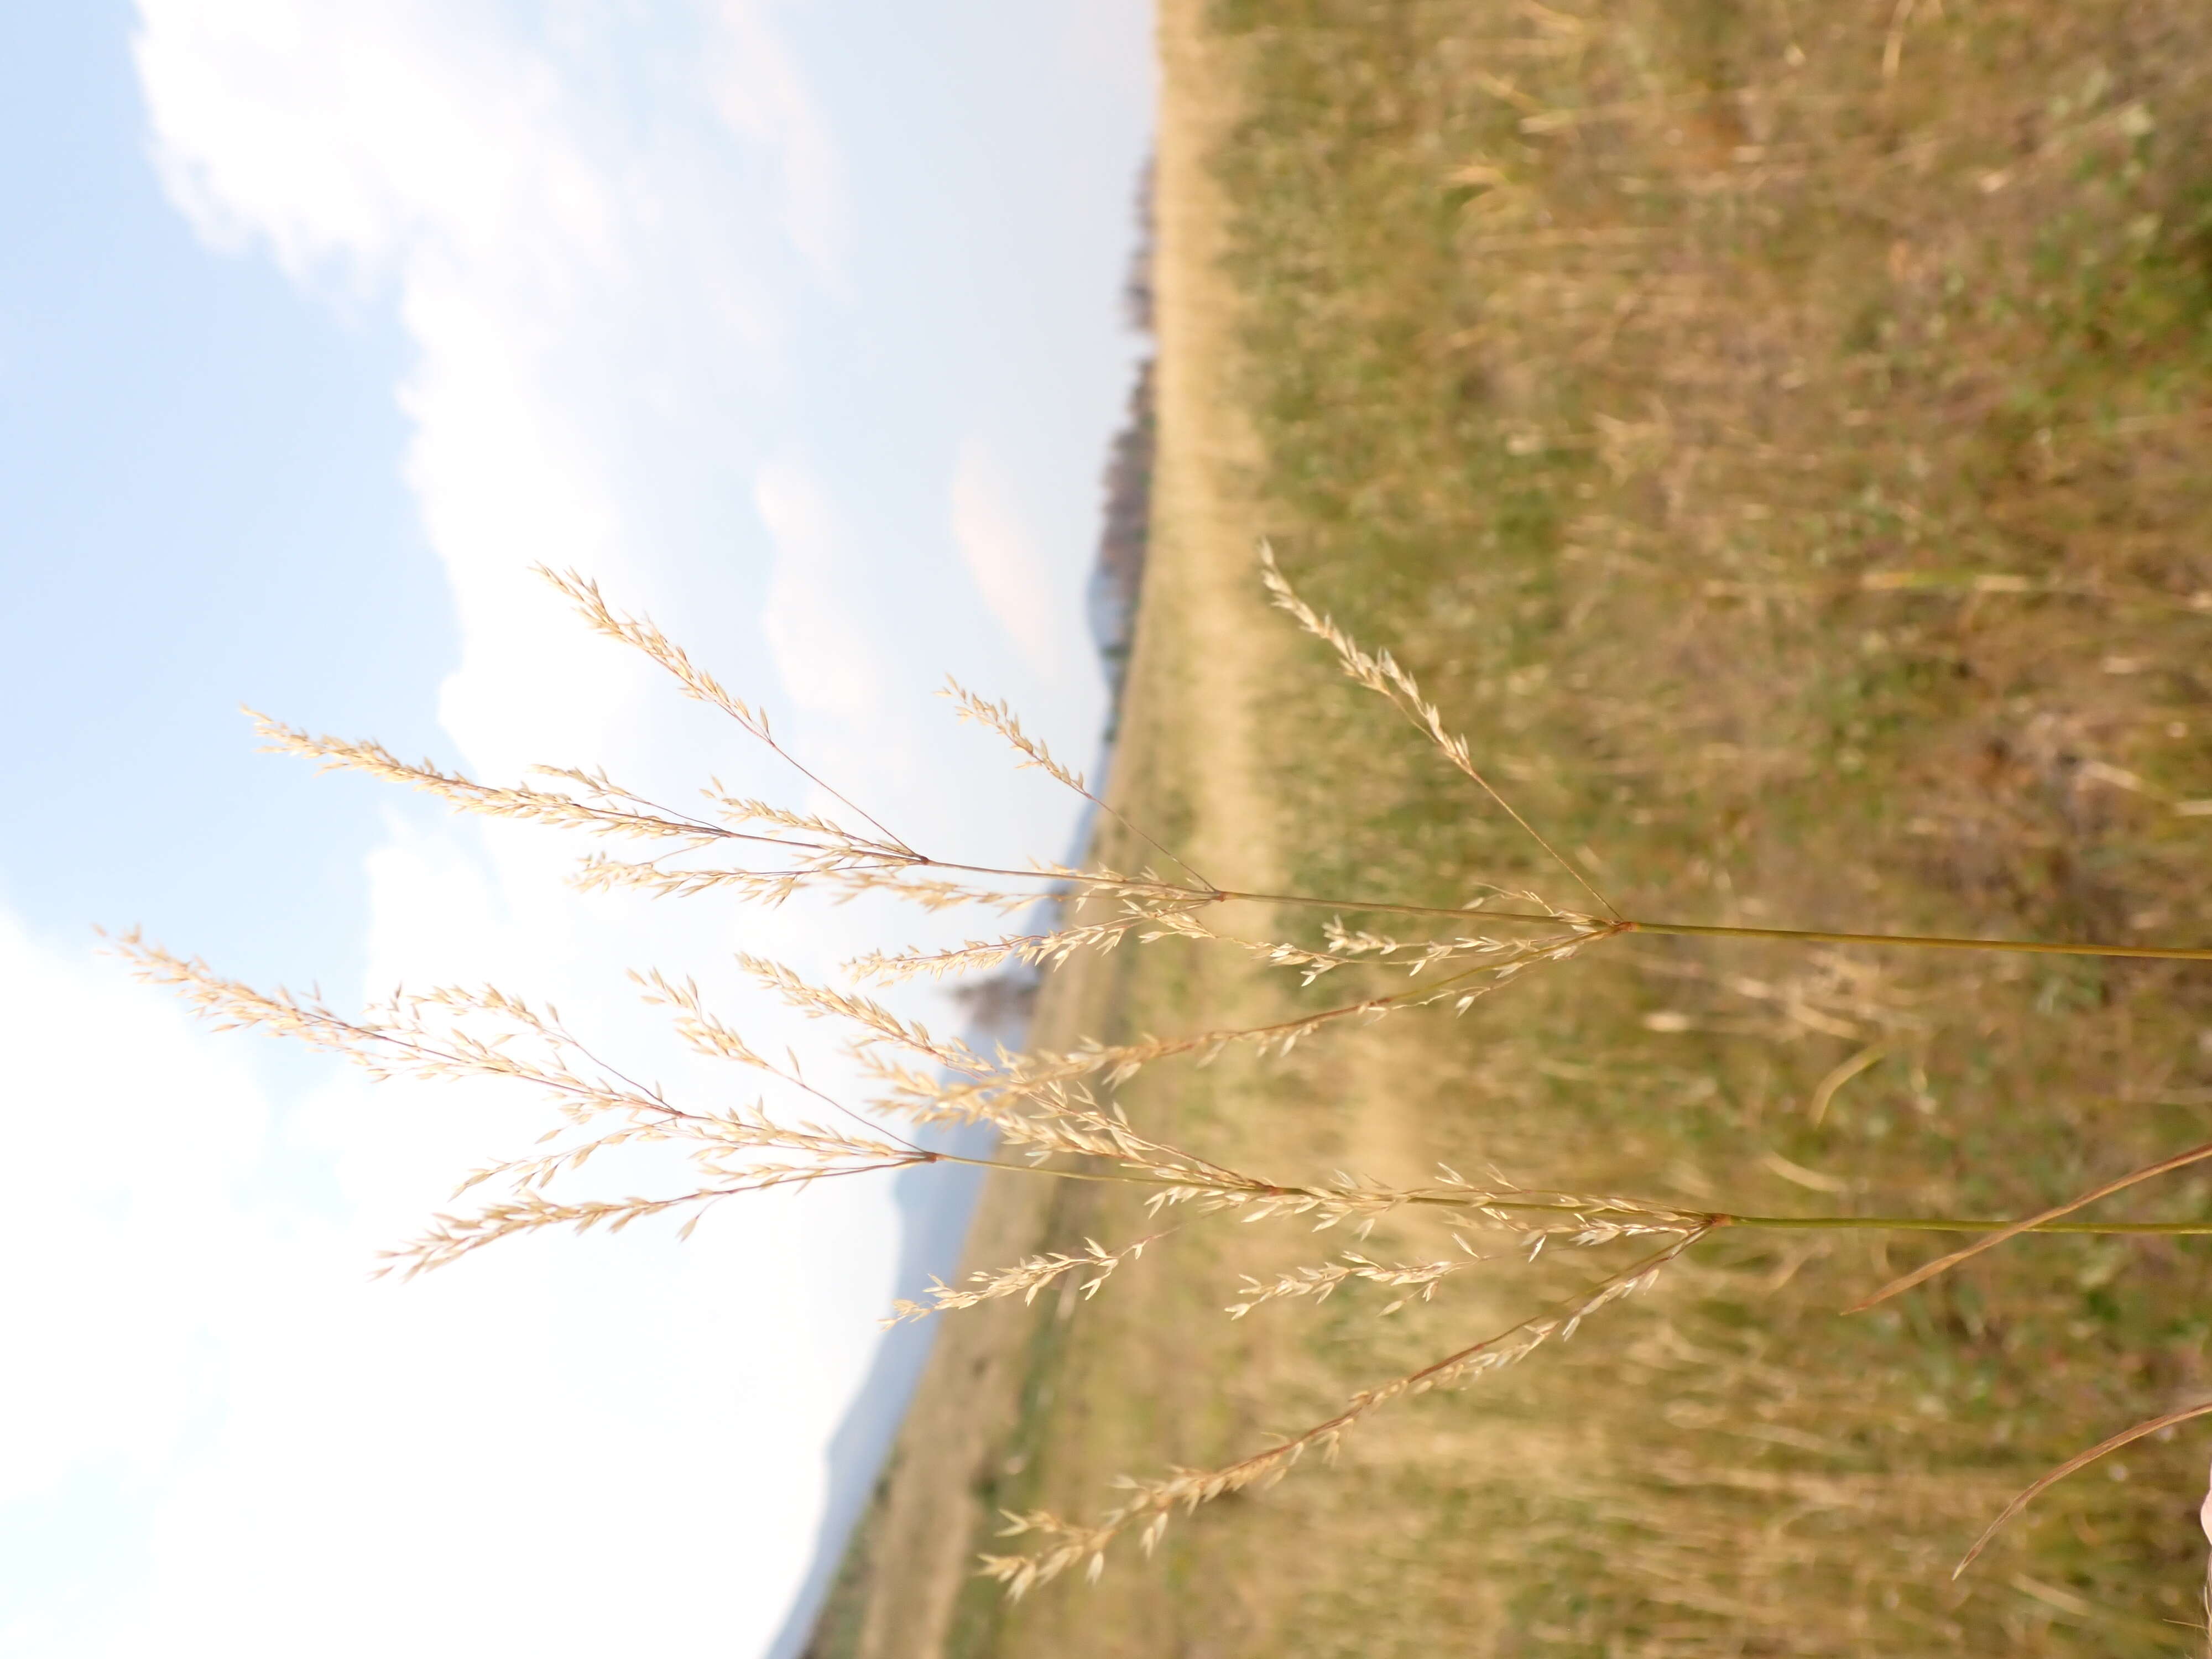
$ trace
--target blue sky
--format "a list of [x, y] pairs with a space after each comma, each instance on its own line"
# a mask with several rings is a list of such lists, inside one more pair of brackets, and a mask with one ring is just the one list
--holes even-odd
[[754, 753], [567, 619], [526, 568], [573, 564], [659, 618], [845, 788], [913, 839], [998, 858], [1060, 854], [1074, 816], [929, 699], [945, 671], [1015, 702], [1065, 752], [1088, 754], [1103, 713], [1080, 600], [1098, 523], [1098, 477], [1136, 351], [1116, 307], [1151, 112], [1148, 18], [1136, 3], [556, 0], [339, 6], [331, 0], [92, 0], [10, 11], [0, 28], [8, 237], [0, 240], [0, 700], [10, 787], [0, 809], [0, 1018], [15, 1066], [1, 1107], [17, 1178], [0, 1314], [29, 1364], [0, 1384], [0, 1652], [38, 1655], [763, 1649], [808, 1565], [827, 1443], [872, 1352], [900, 1234], [890, 1193], [852, 1184], [720, 1214], [694, 1240], [532, 1241], [406, 1287], [364, 1282], [375, 1249], [404, 1238], [477, 1157], [514, 1150], [540, 1127], [526, 1103], [385, 1086], [198, 1026], [92, 953], [91, 926], [135, 924], [232, 972], [355, 996], [406, 982], [496, 977], [702, 1088], [624, 994], [621, 969], [650, 962], [697, 974], [763, 1042], [799, 1042], [834, 1076], [823, 1036], [743, 998], [724, 963], [740, 947], [821, 974], [888, 925], [880, 915], [580, 899], [562, 881], [572, 849], [255, 753], [238, 703], [505, 778], [535, 761], [595, 763], [672, 794], [703, 779], [791, 795]]

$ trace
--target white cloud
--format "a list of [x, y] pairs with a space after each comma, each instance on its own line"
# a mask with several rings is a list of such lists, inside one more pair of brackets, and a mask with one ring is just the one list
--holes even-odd
[[[599, 745], [638, 678], [579, 635], [526, 572], [532, 562], [582, 568], [622, 592], [650, 569], [661, 592], [684, 579], [654, 548], [670, 469], [725, 462], [744, 438], [728, 411], [730, 392], [781, 373], [773, 271], [779, 240], [818, 266], [833, 264], [842, 209], [834, 146], [792, 54], [764, 14], [738, 1], [670, 8], [672, 24], [697, 35], [696, 60], [678, 69], [627, 62], [619, 11], [565, 13], [569, 27], [535, 39], [490, 1], [349, 6], [326, 0], [143, 0], [134, 48], [155, 137], [154, 156], [175, 202], [209, 240], [228, 247], [261, 245], [303, 281], [335, 270], [357, 292], [392, 290], [417, 357], [398, 395], [413, 427], [406, 476], [453, 586], [464, 650], [441, 714], [474, 764], [496, 771]], [[606, 82], [627, 70], [646, 82], [633, 109]]]
[[498, 34], [489, 7], [392, 1], [373, 7], [312, 3], [310, 0], [143, 0], [134, 52], [156, 140], [155, 158], [175, 202], [209, 240], [230, 246], [264, 240], [288, 272], [302, 276], [335, 260], [353, 263], [357, 277], [386, 276], [427, 243], [447, 243], [455, 252], [516, 252], [518, 240], [554, 242], [564, 255], [609, 246], [611, 214], [602, 180], [577, 148], [574, 115], [550, 64]]
[[877, 666], [878, 658], [859, 617], [855, 575], [824, 491], [805, 468], [787, 460], [771, 463], [759, 470], [754, 490], [755, 504], [775, 547], [773, 574], [762, 623], [783, 685], [801, 708], [859, 722], [884, 705], [884, 688]]
[[228, 1207], [260, 1153], [268, 1108], [238, 1055], [210, 1052], [171, 1001], [38, 945], [8, 913], [0, 912], [0, 1003], [8, 1027], [9, 1084], [0, 1093], [0, 1134], [11, 1177], [0, 1213], [0, 1252], [12, 1267], [0, 1277], [0, 1322], [16, 1361], [0, 1368], [0, 1503], [40, 1497], [85, 1467], [114, 1467], [141, 1481], [163, 1468], [188, 1424], [218, 1398], [198, 1301], [205, 1286], [236, 1276], [261, 1241]]
[[951, 515], [953, 535], [968, 568], [988, 608], [1031, 670], [1048, 684], [1059, 680], [1069, 630], [1060, 606], [1056, 605], [1037, 546], [1023, 520], [1012, 483], [988, 447], [973, 439], [963, 443], [951, 488]]
[[722, 30], [708, 71], [718, 113], [733, 132], [767, 147], [775, 159], [782, 194], [782, 222], [791, 240], [823, 275], [835, 278], [841, 271], [846, 223], [834, 143], [790, 52], [757, 5], [744, 0], [724, 0], [719, 10]]

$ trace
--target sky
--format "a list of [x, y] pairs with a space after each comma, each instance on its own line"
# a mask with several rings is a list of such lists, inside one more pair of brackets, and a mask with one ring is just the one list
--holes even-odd
[[94, 927], [131, 927], [258, 983], [316, 984], [341, 1006], [405, 985], [491, 980], [537, 998], [672, 1086], [727, 1100], [736, 1084], [678, 1053], [623, 976], [649, 963], [692, 975], [760, 1045], [796, 1044], [817, 1080], [840, 1077], [830, 1037], [749, 994], [729, 963], [741, 948], [823, 977], [859, 948], [933, 934], [879, 912], [578, 896], [564, 881], [578, 848], [532, 827], [452, 821], [422, 799], [258, 753], [240, 704], [507, 781], [536, 762], [594, 765], [677, 800], [705, 780], [810, 805], [743, 737], [573, 620], [528, 568], [573, 566], [663, 623], [842, 790], [917, 844], [991, 862], [1064, 855], [1076, 814], [930, 696], [949, 671], [1087, 760], [1105, 712], [1081, 601], [1100, 522], [1099, 474], [1138, 354], [1117, 306], [1152, 111], [1148, 15], [1137, 0], [83, 0], [0, 16], [0, 1040], [9, 1190], [0, 1320], [17, 1360], [0, 1372], [0, 1655], [767, 1652], [789, 1617], [830, 1508], [827, 1453], [873, 1359], [915, 1200], [856, 1182], [723, 1206], [683, 1246], [661, 1231], [520, 1241], [407, 1285], [368, 1277], [480, 1158], [521, 1151], [546, 1122], [526, 1097], [383, 1084], [252, 1036], [210, 1031], [98, 952]]

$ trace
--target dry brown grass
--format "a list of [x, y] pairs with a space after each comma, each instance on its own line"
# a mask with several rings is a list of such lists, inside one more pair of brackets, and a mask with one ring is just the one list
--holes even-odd
[[[1215, 489], [1246, 504], [1236, 533], [1176, 557], [1224, 560], [1265, 532], [1306, 588], [1419, 672], [1534, 818], [1633, 913], [2099, 939], [2203, 936], [2207, 514], [2200, 191], [2205, 39], [2187, 6], [1897, 9], [1319, 3], [1168, 9], [1166, 135], [1216, 145], [1226, 195], [1188, 167], [1166, 191], [1211, 234], [1164, 251], [1165, 300], [1242, 319], [1192, 341], [1231, 420], [1258, 429]], [[1170, 1536], [1165, 1567], [1099, 1599], [1036, 1598], [953, 1651], [1136, 1653], [2173, 1651], [2197, 1612], [2201, 1461], [2185, 1437], [2130, 1448], [2124, 1482], [2094, 1471], [2060, 1486], [1960, 1584], [1945, 1575], [1984, 1522], [2032, 1477], [2114, 1429], [2208, 1393], [2201, 1259], [2184, 1247], [2016, 1246], [1899, 1305], [1849, 1322], [1833, 1314], [1923, 1256], [1878, 1241], [1820, 1239], [1686, 1262], [1625, 1332], [1470, 1399], [1371, 1425], [1338, 1471]], [[1633, 951], [1474, 1010], [1461, 1030], [1353, 1034], [1274, 1072], [1139, 1079], [1129, 1109], [1211, 1148], [1417, 1177], [1428, 1156], [1790, 1207], [2033, 1212], [2201, 1138], [2209, 1010], [2200, 973], [1629, 942]], [[1054, 1338], [991, 1496], [1079, 1506], [1157, 1446], [1191, 1462], [1217, 1458], [1380, 1370], [1395, 1337], [1342, 1305], [1322, 1338], [1283, 1323], [1221, 1332], [1185, 1283], [1273, 1270], [1257, 1240], [1152, 1262]], [[1458, 902], [1473, 877], [1530, 880], [1535, 865], [1425, 778], [1385, 726], [1275, 670], [1243, 693], [1280, 884]], [[1145, 620], [1164, 708], [1133, 723], [1121, 788], [1170, 815], [1189, 809], [1220, 739], [1177, 698], [1195, 624], [1173, 603]], [[1152, 957], [1096, 1014], [1135, 1025], [1218, 1006], [1204, 967]], [[1224, 408], [1164, 412], [1163, 456], [1198, 453]], [[2136, 1214], [2200, 1214], [2207, 1188], [2184, 1174]], [[1262, 636], [1257, 611], [1225, 592], [1204, 625]], [[1463, 1285], [1467, 1325], [1501, 1311]]]

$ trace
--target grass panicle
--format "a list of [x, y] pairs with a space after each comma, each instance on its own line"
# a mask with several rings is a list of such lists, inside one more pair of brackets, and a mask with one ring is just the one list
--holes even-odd
[[[1448, 1170], [1427, 1187], [1392, 1186], [1351, 1175], [1288, 1184], [1224, 1166], [1132, 1124], [1112, 1092], [1142, 1067], [1182, 1057], [1203, 1063], [1234, 1046], [1278, 1057], [1322, 1030], [1419, 1006], [1466, 1007], [1524, 972], [1638, 932], [1955, 948], [1984, 942], [1656, 922], [1625, 915], [1498, 792], [1408, 672], [1308, 605], [1263, 547], [1261, 575], [1273, 603], [1330, 648], [1346, 676], [1383, 698], [1578, 887], [1596, 910], [1571, 909], [1525, 890], [1493, 890], [1455, 912], [1456, 929], [1403, 937], [1344, 921], [1392, 910], [1363, 896], [1249, 893], [1216, 886], [1146, 836], [1182, 878], [1097, 866], [971, 865], [923, 853], [784, 750], [760, 712], [733, 696], [647, 620], [617, 611], [582, 577], [548, 573], [593, 629], [650, 658], [836, 801], [846, 821], [706, 790], [707, 812], [688, 814], [645, 799], [598, 772], [541, 768], [544, 785], [494, 786], [428, 763], [404, 764], [378, 744], [318, 737], [256, 715], [271, 748], [431, 793], [458, 811], [661, 846], [642, 862], [588, 859], [578, 883], [678, 896], [717, 892], [772, 905], [805, 890], [838, 899], [875, 891], [933, 910], [965, 902], [1000, 909], [1056, 893], [1057, 915], [1043, 930], [931, 952], [888, 951], [848, 964], [855, 982], [896, 983], [1166, 940], [1231, 948], [1310, 987], [1326, 975], [1382, 977], [1370, 993], [1268, 1023], [1035, 1053], [982, 1053], [854, 990], [811, 982], [777, 962], [741, 955], [737, 964], [756, 986], [805, 1017], [836, 1024], [877, 1092], [849, 1102], [817, 1089], [788, 1060], [767, 1058], [687, 980], [651, 970], [632, 976], [690, 1051], [758, 1074], [767, 1092], [752, 1104], [720, 1108], [674, 1098], [597, 1055], [550, 1009], [490, 987], [401, 994], [353, 1019], [281, 989], [264, 994], [129, 934], [114, 946], [142, 978], [168, 986], [219, 1026], [258, 1029], [341, 1054], [377, 1079], [500, 1079], [538, 1092], [557, 1119], [538, 1151], [471, 1171], [455, 1194], [495, 1190], [476, 1210], [441, 1215], [384, 1266], [411, 1277], [504, 1240], [548, 1229], [616, 1231], [649, 1218], [680, 1214], [686, 1233], [718, 1202], [775, 1188], [951, 1162], [1036, 1178], [1116, 1182], [1139, 1188], [1150, 1212], [1348, 1227], [1363, 1238], [1386, 1217], [1434, 1226], [1457, 1254], [1395, 1263], [1355, 1250], [1243, 1285], [1231, 1318], [1276, 1303], [1321, 1304], [1350, 1284], [1380, 1287], [1388, 1313], [1435, 1300], [1440, 1285], [1488, 1256], [1468, 1238], [1502, 1239], [1531, 1259], [1548, 1244], [1601, 1251], [1625, 1241], [1666, 1242], [1565, 1303], [1360, 1392], [1337, 1413], [1234, 1463], [1127, 1482], [1125, 1500], [1088, 1523], [1037, 1510], [1010, 1516], [1007, 1534], [1031, 1540], [1029, 1553], [987, 1556], [981, 1570], [1016, 1596], [1079, 1565], [1095, 1578], [1110, 1544], [1129, 1533], [1151, 1550], [1173, 1514], [1282, 1477], [1310, 1452], [1328, 1454], [1374, 1409], [1511, 1365], [1654, 1279], [1701, 1240], [1721, 1231], [1994, 1230], [1981, 1242], [1908, 1273], [1867, 1299], [1869, 1306], [2027, 1231], [2205, 1233], [2212, 1225], [2069, 1222], [2085, 1204], [2212, 1155], [2197, 1146], [2010, 1224], [1961, 1217], [1774, 1216], [1468, 1182]], [[1087, 1300], [1162, 1236], [1157, 1231], [1121, 1246], [1042, 1252], [894, 1306], [894, 1323], [1070, 1284]], [[568, 1191], [596, 1154], [641, 1143], [672, 1143], [688, 1154], [695, 1185], [621, 1198]], [[951, 685], [960, 718], [984, 725], [1063, 787], [1096, 802], [1085, 782], [1025, 732], [1010, 708]], [[1004, 1157], [977, 1158], [925, 1147], [889, 1126], [988, 1123]], [[1237, 900], [1242, 909], [1328, 919], [1306, 938], [1249, 937], [1217, 922]], [[1867, 1000], [1844, 975], [1828, 988], [1829, 1006], [1907, 1027], [1910, 1013]], [[1880, 1041], [1824, 1082], [1814, 1112], [1882, 1052]], [[1776, 994], [1808, 1019], [1821, 999], [1808, 990]], [[1540, 929], [1507, 938], [1469, 926], [1503, 921]]]

